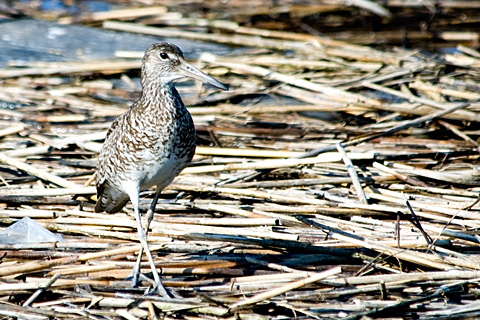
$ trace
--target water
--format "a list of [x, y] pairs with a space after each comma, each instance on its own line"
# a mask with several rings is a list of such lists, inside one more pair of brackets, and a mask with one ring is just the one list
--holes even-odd
[[0, 25], [0, 68], [12, 62], [16, 65], [24, 65], [36, 61], [54, 62], [69, 61], [89, 61], [115, 58], [115, 51], [133, 51], [144, 52], [153, 42], [168, 41], [174, 43], [182, 49], [187, 59], [196, 59], [201, 52], [212, 52], [219, 55], [226, 54], [233, 51], [228, 46], [214, 43], [197, 42], [183, 39], [175, 39], [128, 33], [118, 32], [80, 25], [61, 25], [51, 21], [28, 19], [16, 19], [12, 20], [5, 20]]
[[109, 3], [101, 1], [87, 1], [75, 2], [75, 4], [71, 6], [67, 6], [63, 1], [57, 0], [46, 0], [41, 2], [39, 9], [43, 11], [59, 11], [68, 12], [74, 14], [82, 13], [87, 12], [94, 12], [109, 11], [113, 7]]

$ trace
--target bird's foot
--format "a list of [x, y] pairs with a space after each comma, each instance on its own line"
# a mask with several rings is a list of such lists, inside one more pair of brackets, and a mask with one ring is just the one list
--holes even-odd
[[142, 273], [138, 271], [132, 270], [131, 274], [125, 279], [132, 280], [132, 287], [137, 288], [140, 281], [146, 281], [151, 284], [151, 287], [146, 289], [144, 295], [155, 295], [157, 294], [165, 299], [180, 298], [182, 297], [170, 290], [166, 289], [161, 281], [157, 283], [152, 279], [148, 277]]
[[154, 284], [154, 285], [151, 289], [147, 289], [144, 294], [147, 295], [153, 295], [157, 294], [163, 298], [166, 299], [182, 298], [180, 296], [174, 292], [165, 288], [161, 281], [159, 282]]
[[138, 283], [141, 281], [146, 281], [153, 285], [155, 284], [155, 281], [149, 278], [143, 274], [139, 271], [132, 270], [132, 271], [130, 274], [126, 279], [127, 280], [132, 280], [132, 287], [136, 288], [137, 286], [138, 288]]

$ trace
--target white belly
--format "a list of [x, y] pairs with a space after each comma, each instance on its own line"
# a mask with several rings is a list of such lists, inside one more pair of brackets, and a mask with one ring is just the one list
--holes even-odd
[[158, 186], [162, 189], [173, 181], [179, 169], [179, 160], [173, 157], [172, 157], [165, 159], [165, 158], [158, 162], [149, 162], [144, 164], [140, 169], [141, 178], [140, 183], [140, 190], [144, 190], [149, 188], [153, 186]]

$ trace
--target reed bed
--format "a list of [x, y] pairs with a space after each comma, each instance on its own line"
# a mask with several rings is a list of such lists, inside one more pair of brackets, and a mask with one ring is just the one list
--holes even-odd
[[[180, 13], [157, 7], [149, 11], [112, 12], [73, 19], [62, 18], [61, 23], [89, 23], [106, 29], [243, 46], [243, 53], [218, 56], [204, 52], [196, 62], [205, 71], [231, 86], [228, 93], [183, 82], [177, 85], [195, 121], [199, 144], [193, 163], [162, 193], [149, 234], [150, 248], [167, 288], [178, 296], [170, 301], [145, 293], [151, 285], [145, 281], [135, 289], [127, 279], [140, 248], [131, 204], [122, 212], [112, 215], [94, 213], [95, 191], [93, 180], [97, 156], [108, 127], [140, 94], [136, 82], [143, 52], [118, 52], [117, 60], [59, 63], [41, 62], [1, 69], [0, 108], [0, 221], [2, 229], [26, 216], [64, 237], [65, 242], [45, 243], [0, 244], [0, 314], [6, 318], [31, 319], [472, 319], [480, 316], [480, 305], [475, 297], [480, 294], [479, 205], [480, 175], [478, 169], [480, 126], [480, 52], [461, 46], [454, 53], [432, 54], [392, 46], [385, 50], [291, 32], [276, 33], [209, 20], [205, 22], [183, 20], [179, 28], [160, 28], [151, 23]], [[142, 192], [141, 209], [146, 212], [155, 191]], [[202, 24], [202, 30], [183, 27]]]

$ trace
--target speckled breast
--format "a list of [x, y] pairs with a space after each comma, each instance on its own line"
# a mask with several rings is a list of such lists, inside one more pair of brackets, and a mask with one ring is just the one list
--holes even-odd
[[140, 164], [137, 168], [142, 179], [140, 181], [140, 189], [144, 190], [156, 185], [161, 188], [163, 188], [172, 182], [175, 177], [189, 164], [192, 159], [195, 152], [196, 140], [196, 135], [194, 125], [190, 115], [187, 111], [180, 117], [173, 121], [170, 128], [157, 128], [157, 133], [151, 142], [156, 141], [151, 145], [143, 149], [144, 155], [139, 157], [142, 159]]

